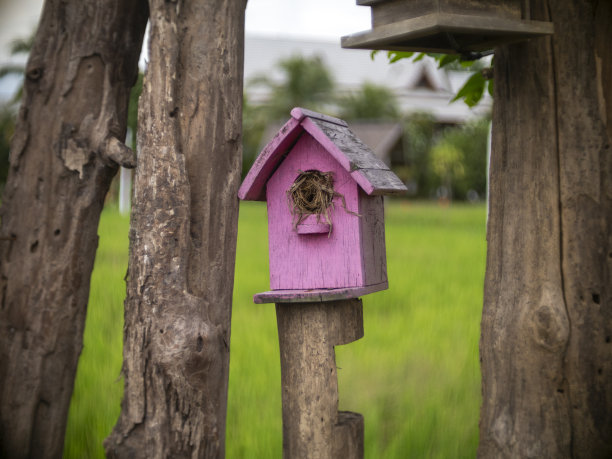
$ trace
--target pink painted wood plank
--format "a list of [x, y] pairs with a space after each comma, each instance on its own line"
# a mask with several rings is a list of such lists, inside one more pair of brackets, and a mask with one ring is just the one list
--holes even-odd
[[286, 152], [292, 145], [303, 130], [298, 120], [291, 118], [267, 145], [257, 158], [243, 182], [238, 192], [238, 197], [243, 200], [248, 200], [265, 201], [265, 194], [266, 182]]
[[307, 132], [321, 144], [328, 152], [347, 172], [351, 172], [351, 163], [349, 159], [334, 143], [326, 134], [322, 132], [316, 124], [308, 118], [301, 120], [301, 124]]
[[369, 188], [373, 189], [369, 195], [394, 195], [406, 193], [407, 189], [403, 182], [391, 171], [387, 170], [388, 171], [377, 169], [359, 169], [354, 172], [356, 181], [358, 180], [357, 175], [361, 176], [362, 183], [367, 183]]
[[331, 234], [298, 234], [293, 228], [293, 221], [286, 192], [301, 172], [312, 169], [334, 173], [334, 189], [344, 196], [347, 209], [353, 212], [358, 213], [359, 188], [350, 175], [326, 150], [316, 139], [305, 133], [300, 138], [292, 150], [269, 180], [267, 186], [267, 196], [269, 227], [270, 284], [272, 290], [361, 287], [365, 285], [362, 267], [360, 243], [360, 219], [357, 215], [344, 211], [342, 200], [338, 197], [334, 199], [334, 207], [331, 212], [332, 228]]
[[324, 217], [319, 218], [315, 215], [308, 215], [302, 222], [298, 224], [296, 229], [298, 234], [329, 234], [330, 230], [330, 225], [326, 222]]
[[356, 298], [379, 291], [388, 289], [388, 281], [383, 283], [361, 287], [355, 287], [332, 289], [289, 290], [277, 290], [259, 293], [253, 296], [255, 304], [275, 303], [319, 302], [332, 301], [344, 299]]
[[353, 174], [353, 178], [364, 191], [369, 195], [396, 194], [406, 192], [405, 186], [386, 165], [377, 158], [372, 151], [349, 130], [346, 123], [342, 120], [301, 108], [297, 107], [291, 111], [292, 118], [289, 120], [260, 154], [240, 187], [238, 195], [241, 200], [264, 200], [266, 183], [288, 150], [304, 130], [317, 140], [340, 165], [348, 172]]
[[376, 156], [374, 152], [365, 144], [347, 127], [322, 121], [315, 118], [311, 118], [312, 123], [329, 139], [333, 142], [336, 147], [347, 157], [351, 164], [350, 171], [361, 169], [377, 169], [383, 171], [388, 171], [385, 174], [391, 173], [388, 166]]
[[367, 179], [359, 170], [351, 172], [351, 176], [366, 194], [370, 195], [376, 190], [373, 186]]

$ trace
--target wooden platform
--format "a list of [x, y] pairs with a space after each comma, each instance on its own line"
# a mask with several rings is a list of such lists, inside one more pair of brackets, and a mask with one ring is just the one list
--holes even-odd
[[332, 301], [355, 298], [368, 294], [388, 289], [388, 281], [382, 283], [363, 287], [351, 288], [325, 289], [293, 290], [276, 290], [259, 293], [254, 295], [254, 302], [257, 304], [272, 303], [299, 303]]
[[342, 48], [444, 53], [477, 52], [492, 49], [496, 46], [553, 34], [554, 28], [552, 23], [539, 21], [508, 18], [492, 18], [488, 17], [445, 13], [434, 13], [377, 26], [371, 30], [342, 37], [341, 44]]

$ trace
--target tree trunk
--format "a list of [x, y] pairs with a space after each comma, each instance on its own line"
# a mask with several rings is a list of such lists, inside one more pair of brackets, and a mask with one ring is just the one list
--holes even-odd
[[82, 339], [91, 274], [97, 245], [97, 227], [105, 195], [118, 164], [134, 167], [134, 156], [121, 142], [125, 135], [127, 107], [130, 89], [137, 77], [137, 64], [147, 17], [147, 6], [139, 0], [48, 0], [45, 4], [35, 42], [26, 68], [25, 89], [16, 132], [11, 144], [10, 171], [3, 198], [0, 237], [0, 457], [61, 457], [67, 416]]
[[483, 396], [480, 425], [479, 457], [612, 457], [612, 151], [609, 144], [612, 137], [612, 2], [579, 0], [532, 1], [532, 18], [554, 21], [555, 35], [550, 39], [540, 39], [497, 49], [495, 59], [495, 92], [487, 267], [481, 341]]
[[238, 210], [237, 191], [240, 179], [243, 54], [245, 0], [174, 1], [151, 0], [150, 58], [139, 110], [139, 162], [135, 177], [129, 264], [128, 295], [125, 305], [124, 362], [125, 391], [120, 418], [105, 446], [109, 457], [159, 458], [172, 457], [222, 457], [224, 453], [231, 306]]

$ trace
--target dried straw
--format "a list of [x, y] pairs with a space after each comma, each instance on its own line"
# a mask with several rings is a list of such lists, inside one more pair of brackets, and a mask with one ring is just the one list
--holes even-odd
[[318, 223], [323, 215], [325, 221], [330, 227], [328, 237], [331, 233], [332, 227], [332, 222], [330, 217], [330, 213], [333, 209], [333, 199], [336, 197], [341, 197], [343, 208], [349, 213], [359, 216], [360, 215], [346, 209], [346, 204], [344, 196], [334, 190], [333, 183], [333, 172], [322, 172], [315, 170], [300, 171], [300, 174], [287, 192], [289, 204], [293, 218], [293, 226], [294, 230], [308, 215], [316, 214]]

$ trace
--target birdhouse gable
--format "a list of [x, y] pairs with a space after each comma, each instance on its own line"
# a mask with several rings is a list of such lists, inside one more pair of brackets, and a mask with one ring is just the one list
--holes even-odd
[[358, 139], [348, 127], [347, 123], [342, 120], [301, 108], [294, 108], [291, 112], [291, 118], [265, 147], [256, 160], [239, 190], [239, 199], [264, 201], [266, 197], [266, 184], [302, 134], [307, 133], [321, 145], [368, 195], [397, 194], [407, 191], [405, 186], [389, 168], [386, 164], [377, 158], [370, 148]]

